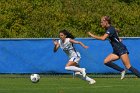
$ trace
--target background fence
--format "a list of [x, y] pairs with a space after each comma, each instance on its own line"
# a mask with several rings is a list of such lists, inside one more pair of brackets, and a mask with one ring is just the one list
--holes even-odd
[[[1, 39], [0, 42], [0, 73], [71, 73], [70, 71], [66, 71], [64, 68], [68, 60], [68, 58], [64, 52], [60, 49], [55, 53], [53, 51], [53, 45], [52, 38], [48, 39], [46, 38], [44, 39]], [[80, 66], [86, 68], [88, 73], [116, 73], [118, 72], [108, 67], [103, 64], [103, 61], [106, 56], [112, 52], [112, 50], [111, 46], [108, 41], [109, 40], [104, 41], [94, 40], [96, 39], [84, 38], [77, 38], [76, 40], [82, 41], [85, 45], [89, 46], [88, 50], [83, 48], [79, 45], [75, 45], [76, 49], [80, 52], [82, 57], [80, 62]], [[140, 70], [140, 60], [139, 62], [140, 56], [140, 38], [125, 38], [124, 37], [123, 42], [127, 47], [130, 53], [129, 55], [130, 57], [131, 64], [139, 70]], [[116, 63], [122, 67], [124, 67], [121, 61], [119, 59]]]

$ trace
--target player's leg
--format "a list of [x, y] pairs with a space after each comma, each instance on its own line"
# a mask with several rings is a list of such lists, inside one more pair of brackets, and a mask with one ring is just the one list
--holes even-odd
[[114, 63], [112, 62], [119, 59], [119, 56], [114, 54], [111, 54], [109, 55], [105, 58], [104, 63], [105, 65], [114, 69], [121, 72], [121, 79], [125, 79], [124, 78], [126, 72], [125, 69], [122, 68]]
[[75, 72], [75, 76], [76, 76], [84, 80], [89, 82], [89, 84], [93, 84], [97, 82], [93, 79], [87, 76], [87, 74], [84, 78], [83, 75], [79, 72]]
[[74, 56], [73, 59], [72, 57], [66, 65], [65, 68], [66, 70], [70, 70], [76, 72], [81, 72], [84, 77], [86, 76], [85, 68], [76, 67], [78, 62], [79, 62], [80, 58], [76, 58]]
[[114, 69], [121, 72], [125, 70], [114, 63], [112, 62], [119, 59], [119, 56], [118, 56], [114, 54], [111, 54], [109, 55], [105, 58], [104, 63], [105, 65]]
[[76, 71], [77, 72], [81, 72], [82, 68], [76, 67], [77, 63], [72, 61], [69, 61], [66, 65], [65, 69], [68, 70]]
[[[93, 79], [87, 76], [87, 74], [84, 78], [83, 75], [80, 73], [82, 72], [74, 72], [74, 75], [82, 79], [83, 80], [88, 81], [90, 85], [91, 84], [93, 84], [97, 82]], [[78, 65], [77, 63], [76, 67], [80, 67], [79, 63]]]
[[135, 68], [131, 66], [128, 54], [127, 53], [122, 55], [121, 54], [121, 59], [126, 68], [132, 72], [133, 73], [140, 78], [140, 72]]

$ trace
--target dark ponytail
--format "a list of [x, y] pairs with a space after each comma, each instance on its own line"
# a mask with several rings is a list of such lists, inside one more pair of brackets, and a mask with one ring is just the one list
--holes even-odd
[[71, 33], [64, 29], [65, 30], [62, 30], [58, 33], [62, 33], [67, 36], [65, 37], [68, 38], [74, 39], [75, 38]]

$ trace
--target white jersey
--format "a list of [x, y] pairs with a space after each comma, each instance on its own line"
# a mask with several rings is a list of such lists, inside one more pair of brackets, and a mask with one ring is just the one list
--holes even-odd
[[70, 38], [66, 38], [65, 42], [63, 43], [61, 39], [58, 41], [62, 50], [70, 57], [68, 58], [76, 57], [80, 57], [80, 53], [76, 51], [74, 47], [73, 48], [73, 44], [70, 42]]

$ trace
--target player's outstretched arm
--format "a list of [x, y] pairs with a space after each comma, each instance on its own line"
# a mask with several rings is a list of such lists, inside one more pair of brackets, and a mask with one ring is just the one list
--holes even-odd
[[70, 38], [70, 42], [76, 44], [80, 44], [83, 48], [87, 48], [89, 47], [85, 45], [81, 42], [71, 39]]
[[88, 32], [88, 36], [89, 35], [93, 38], [101, 40], [105, 40], [108, 36], [109, 35], [105, 33], [103, 36], [97, 36], [93, 34], [90, 32]]
[[57, 40], [53, 39], [54, 47], [53, 51], [56, 52], [58, 50], [59, 46], [59, 44]]

